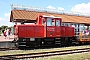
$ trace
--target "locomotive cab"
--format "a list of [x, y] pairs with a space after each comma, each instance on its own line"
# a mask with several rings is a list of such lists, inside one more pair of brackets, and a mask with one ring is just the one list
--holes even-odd
[[48, 37], [46, 38], [50, 37], [48, 38], [53, 37], [60, 37], [61, 35], [61, 24], [62, 20], [61, 17], [47, 16], [43, 15], [39, 15], [36, 19], [36, 25], [43, 25], [44, 27], [44, 37]]
[[61, 36], [60, 32], [62, 31], [60, 30], [61, 26], [60, 28], [61, 24], [62, 21], [60, 17], [48, 16], [43, 16], [44, 18], [43, 19], [45, 20], [43, 20], [46, 27], [46, 37], [50, 37], [48, 38], [53, 37], [60, 37]]

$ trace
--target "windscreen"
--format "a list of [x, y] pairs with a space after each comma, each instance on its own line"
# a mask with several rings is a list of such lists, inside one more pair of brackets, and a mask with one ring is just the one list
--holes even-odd
[[47, 18], [47, 26], [55, 26], [55, 20], [51, 18]]

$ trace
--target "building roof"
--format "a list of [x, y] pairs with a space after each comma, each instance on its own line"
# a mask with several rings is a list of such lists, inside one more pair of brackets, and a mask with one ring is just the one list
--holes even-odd
[[62, 22], [76, 23], [89, 24], [90, 24], [90, 17], [80, 16], [70, 15], [64, 14], [60, 14], [56, 13], [58, 14], [55, 13], [43, 12], [30, 11], [22, 10], [21, 10], [13, 10], [11, 11], [10, 22], [14, 21], [15, 22], [19, 22], [23, 20], [27, 22], [31, 22], [35, 21], [37, 16], [40, 14], [50, 16], [51, 15], [57, 17], [61, 17], [62, 18]]

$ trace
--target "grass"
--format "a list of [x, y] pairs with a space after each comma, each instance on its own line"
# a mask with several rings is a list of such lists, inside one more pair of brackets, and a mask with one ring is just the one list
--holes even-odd
[[2, 55], [6, 55], [19, 54], [32, 53], [44, 52], [55, 51], [68, 50], [75, 49], [86, 48], [90, 48], [90, 46], [88, 45], [86, 46], [76, 46], [68, 47], [56, 48], [44, 49], [40, 49], [28, 50], [17, 50], [5, 51], [0, 51], [0, 57]]
[[[44, 58], [37, 58], [35, 60], [90, 60], [90, 52], [89, 53], [82, 53], [82, 54], [73, 54], [73, 55], [70, 55], [70, 54], [69, 55], [62, 55], [62, 56], [59, 55], [60, 56], [44, 57]], [[34, 60], [34, 59], [33, 60]]]

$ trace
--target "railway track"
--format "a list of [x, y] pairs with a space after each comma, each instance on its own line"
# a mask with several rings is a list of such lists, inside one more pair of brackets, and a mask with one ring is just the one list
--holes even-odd
[[77, 49], [69, 50], [57, 51], [46, 52], [34, 53], [22, 54], [10, 55], [8, 55], [0, 56], [0, 59], [5, 60], [5, 59], [12, 60], [21, 59], [32, 58], [45, 57], [59, 55], [63, 55], [70, 54], [79, 53], [86, 52], [90, 52], [90, 48], [85, 48], [81, 49]]
[[18, 50], [18, 48], [14, 47], [10, 48], [0, 48], [0, 51], [4, 51], [11, 50]]

